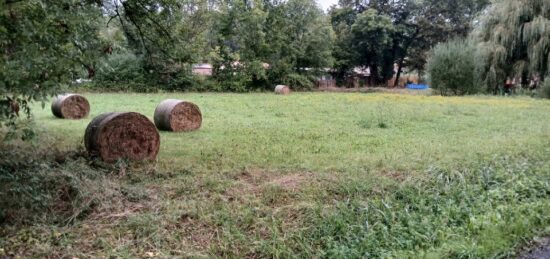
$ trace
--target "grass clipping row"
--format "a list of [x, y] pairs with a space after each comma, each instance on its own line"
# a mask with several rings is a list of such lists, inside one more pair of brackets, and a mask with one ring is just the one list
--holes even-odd
[[102, 114], [92, 120], [85, 132], [85, 145], [88, 152], [93, 156], [101, 158], [105, 162], [110, 163], [115, 162], [120, 159], [128, 159], [134, 161], [154, 161], [159, 151], [160, 143], [160, 136], [155, 126], [148, 118], [141, 114], [133, 112], [112, 112]]
[[53, 101], [51, 107], [52, 112], [55, 116], [59, 118], [70, 119], [81, 119], [87, 117], [90, 112], [90, 105], [87, 99], [81, 95], [75, 94], [66, 94], [64, 95], [58, 95]]
[[193, 131], [199, 129], [202, 123], [202, 115], [198, 106], [190, 102], [173, 99], [168, 99], [163, 101], [155, 108], [154, 119], [155, 124], [159, 130], [180, 132], [181, 131]]

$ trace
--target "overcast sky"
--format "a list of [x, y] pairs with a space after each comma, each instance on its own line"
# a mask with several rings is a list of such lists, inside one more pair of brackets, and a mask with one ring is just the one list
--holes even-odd
[[329, 7], [333, 5], [338, 3], [338, 0], [316, 0], [325, 12], [326, 11], [327, 11]]

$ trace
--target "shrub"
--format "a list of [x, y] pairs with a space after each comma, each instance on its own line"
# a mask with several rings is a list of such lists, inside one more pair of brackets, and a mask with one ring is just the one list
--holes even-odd
[[96, 76], [91, 87], [106, 90], [128, 91], [139, 92], [156, 92], [160, 90], [175, 91], [199, 90], [204, 88], [204, 79], [201, 79], [191, 73], [191, 68], [187, 65], [174, 62], [160, 62], [154, 59], [145, 60], [143, 57], [137, 56], [131, 53], [118, 53], [110, 56], [100, 65]]
[[219, 72], [215, 77], [216, 82], [220, 86], [219, 90], [222, 91], [240, 92], [244, 92], [249, 91], [249, 88], [252, 81], [249, 75], [243, 71], [239, 69], [227, 69]]
[[103, 62], [99, 66], [97, 73], [94, 79], [95, 85], [100, 88], [108, 88], [113, 85], [117, 85], [119, 87], [122, 85], [130, 89], [121, 89], [124, 90], [144, 90], [143, 88], [147, 85], [146, 72], [143, 66], [143, 62], [142, 58], [131, 53], [118, 53], [110, 56]]
[[193, 78], [193, 86], [188, 90], [193, 91], [205, 92], [208, 91], [221, 91], [222, 89], [220, 85], [213, 78], [209, 77], [194, 75]]
[[216, 71], [214, 78], [217, 83], [218, 87], [206, 90], [216, 90], [236, 92], [246, 92], [258, 90], [266, 87], [268, 79], [266, 68], [263, 67], [263, 63], [258, 61], [250, 61], [248, 62], [244, 62], [237, 65], [233, 63], [227, 63], [227, 62], [218, 64], [218, 67], [225, 67]]
[[461, 95], [474, 94], [481, 91], [481, 87], [479, 83], [476, 66], [476, 50], [474, 46], [471, 42], [464, 40], [455, 40], [437, 45], [431, 52], [427, 65], [427, 70], [430, 83], [433, 89], [443, 95]]
[[291, 89], [300, 89], [305, 90], [310, 89], [314, 86], [312, 77], [311, 76], [293, 73], [292, 73], [283, 79], [283, 84], [287, 85], [291, 87]]
[[162, 89], [170, 91], [177, 91], [194, 90], [197, 86], [197, 77], [191, 74], [180, 69], [176, 71], [171, 73], [167, 73], [161, 76], [158, 83]]

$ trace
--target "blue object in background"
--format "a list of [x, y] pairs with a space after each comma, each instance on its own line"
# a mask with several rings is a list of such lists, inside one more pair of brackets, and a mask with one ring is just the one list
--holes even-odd
[[428, 85], [420, 84], [408, 84], [407, 87], [407, 89], [424, 90], [429, 89], [429, 86]]

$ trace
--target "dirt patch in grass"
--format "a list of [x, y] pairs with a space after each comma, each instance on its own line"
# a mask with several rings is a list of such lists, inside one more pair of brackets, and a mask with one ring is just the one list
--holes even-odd
[[302, 174], [296, 174], [284, 175], [276, 178], [267, 183], [267, 184], [278, 186], [288, 191], [294, 191], [299, 190], [299, 189], [305, 182], [314, 177], [311, 173], [306, 173]]
[[236, 181], [235, 187], [228, 190], [227, 194], [232, 195], [261, 195], [267, 186], [275, 187], [288, 192], [299, 192], [303, 186], [319, 179], [314, 174], [309, 172], [304, 172], [283, 174], [274, 172], [264, 171], [256, 169], [244, 171], [234, 177]]
[[133, 193], [130, 191], [122, 189], [120, 197], [114, 197], [111, 201], [108, 206], [98, 209], [90, 215], [89, 219], [93, 221], [104, 221], [111, 222], [114, 220], [127, 218], [130, 216], [152, 210], [154, 209], [155, 204], [158, 204], [158, 198], [154, 190], [150, 190], [140, 191], [140, 193]]
[[194, 216], [186, 213], [180, 216], [176, 225], [175, 224], [175, 228], [168, 231], [176, 231], [183, 232], [183, 242], [185, 247], [191, 247], [197, 251], [207, 251], [217, 235], [218, 230], [214, 227], [202, 222]]
[[397, 182], [403, 182], [407, 180], [410, 176], [408, 173], [400, 171], [383, 171], [379, 174], [383, 177], [386, 177], [391, 179]]

